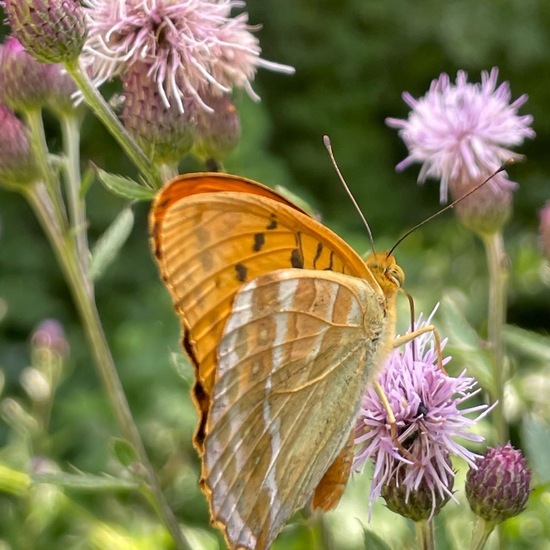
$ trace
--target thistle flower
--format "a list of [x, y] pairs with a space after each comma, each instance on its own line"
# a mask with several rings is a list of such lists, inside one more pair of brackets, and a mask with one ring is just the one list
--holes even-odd
[[38, 61], [27, 53], [19, 41], [14, 37], [9, 37], [2, 46], [0, 52], [0, 90], [2, 101], [9, 107], [17, 111], [24, 111], [42, 108], [48, 100], [48, 75], [49, 66]]
[[540, 220], [540, 227], [539, 231], [540, 245], [541, 251], [548, 261], [550, 261], [550, 202], [547, 202], [541, 210], [539, 214]]
[[2, 130], [0, 133], [0, 184], [4, 184], [17, 187], [34, 182], [39, 178], [39, 171], [32, 153], [31, 147], [27, 130], [23, 123], [19, 120], [11, 110], [0, 104], [0, 127]]
[[294, 70], [290, 67], [261, 59], [258, 39], [250, 33], [256, 28], [247, 25], [248, 16], [245, 12], [230, 18], [231, 9], [244, 7], [244, 2], [235, 0], [85, 0], [89, 37], [84, 49], [83, 62], [90, 66], [95, 80], [98, 85], [116, 76], [123, 75], [137, 63], [148, 67], [147, 75], [156, 83], [160, 97], [167, 108], [174, 102], [180, 112], [184, 111], [186, 98], [192, 98], [203, 110], [212, 111], [211, 107], [202, 100], [201, 91], [208, 89], [214, 94], [222, 95], [230, 93], [233, 87], [244, 88], [252, 98], [258, 99], [250, 84], [258, 67], [289, 73]]
[[78, 0], [4, 0], [2, 4], [6, 13], [8, 22], [14, 34], [28, 52], [38, 60], [47, 63], [56, 63], [70, 61], [77, 59], [80, 53], [86, 37], [86, 29], [83, 11]]
[[[407, 517], [424, 518], [432, 516], [452, 495], [452, 483], [454, 476], [449, 460], [450, 455], [460, 456], [472, 466], [477, 455], [456, 442], [455, 438], [476, 442], [483, 441], [482, 437], [469, 431], [472, 426], [490, 410], [485, 404], [459, 410], [462, 404], [480, 391], [473, 378], [466, 377], [464, 372], [455, 378], [448, 375], [437, 367], [437, 354], [432, 333], [427, 333], [404, 345], [404, 350], [394, 350], [389, 357], [378, 380], [386, 395], [394, 415], [400, 444], [408, 452], [408, 457], [404, 457], [394, 440], [387, 418], [387, 410], [373, 387], [369, 385], [364, 394], [355, 432], [356, 454], [353, 469], [361, 469], [368, 460], [372, 460], [374, 465], [370, 494], [370, 507], [381, 494], [395, 501], [395, 492], [390, 487], [399, 486], [403, 509], [412, 502], [416, 504]], [[424, 322], [420, 316], [416, 328], [428, 325], [433, 314]], [[477, 418], [468, 418], [473, 413], [478, 413]], [[445, 358], [442, 363], [447, 364], [451, 358]]]
[[191, 149], [194, 143], [196, 122], [194, 114], [196, 110], [192, 101], [186, 101], [184, 112], [180, 112], [175, 104], [166, 106], [159, 94], [156, 86], [147, 75], [147, 68], [143, 65], [135, 64], [130, 71], [123, 76], [124, 96], [123, 110], [121, 118], [125, 127], [134, 137], [139, 144], [155, 162], [178, 163]]
[[[417, 180], [422, 183], [429, 177], [440, 179], [440, 202], [447, 201], [449, 186], [455, 197], [461, 196], [475, 184], [479, 183], [509, 159], [518, 159], [522, 157], [509, 148], [522, 144], [525, 138], [533, 138], [536, 133], [529, 127], [533, 120], [530, 115], [518, 116], [517, 111], [527, 100], [527, 95], [523, 95], [511, 103], [511, 93], [507, 81], [497, 87], [498, 69], [494, 67], [489, 73], [482, 71], [480, 84], [467, 83], [468, 75], [463, 71], [458, 72], [455, 84], [451, 83], [448, 74], [443, 74], [432, 82], [428, 93], [420, 99], [415, 99], [408, 93], [403, 93], [403, 99], [412, 109], [407, 120], [389, 118], [385, 121], [389, 126], [397, 128], [409, 151], [409, 155], [397, 165], [397, 170], [403, 170], [415, 162], [423, 163]], [[514, 189], [517, 184], [509, 180], [505, 172], [500, 172], [488, 184], [494, 189]]]
[[474, 513], [493, 525], [498, 524], [521, 513], [525, 508], [530, 493], [531, 471], [527, 468], [526, 461], [520, 450], [515, 449], [508, 443], [488, 450], [484, 457], [479, 457], [476, 462], [476, 468], [471, 468], [467, 474], [465, 490], [471, 508]]

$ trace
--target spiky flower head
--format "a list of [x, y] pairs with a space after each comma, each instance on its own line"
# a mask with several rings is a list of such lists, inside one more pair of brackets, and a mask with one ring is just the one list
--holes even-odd
[[539, 231], [540, 245], [542, 252], [548, 261], [550, 261], [550, 202], [547, 202], [543, 208], [541, 209], [539, 214], [540, 218], [540, 227]]
[[[389, 479], [387, 484], [382, 487], [381, 495], [384, 499], [388, 508], [395, 513], [416, 522], [429, 519], [438, 514], [445, 504], [450, 500], [454, 483], [454, 473], [449, 454], [447, 452], [446, 461], [448, 469], [442, 473], [447, 477], [443, 481], [445, 485], [445, 492], [434, 492], [433, 487], [428, 477], [423, 476], [415, 490], [411, 490], [404, 481], [409, 473], [409, 465], [399, 460], [394, 460], [395, 471]], [[434, 468], [438, 466], [433, 464]]]
[[19, 188], [23, 185], [31, 183], [37, 180], [39, 176], [39, 171], [32, 153], [28, 133], [26, 128], [10, 109], [0, 103], [0, 184], [12, 186]]
[[[509, 148], [523, 144], [524, 138], [532, 138], [536, 135], [530, 127], [533, 118], [529, 115], [518, 116], [518, 110], [527, 100], [527, 95], [522, 95], [512, 103], [509, 84], [505, 82], [497, 86], [498, 69], [494, 68], [489, 72], [481, 72], [481, 83], [469, 84], [467, 72], [459, 71], [454, 85], [447, 74], [441, 74], [439, 78], [433, 81], [426, 95], [417, 100], [407, 92], [403, 94], [403, 100], [412, 108], [407, 120], [389, 118], [385, 121], [390, 127], [397, 128], [409, 151], [409, 155], [396, 166], [399, 171], [417, 162], [422, 164], [418, 179], [421, 184], [429, 177], [440, 180], [440, 198], [442, 202], [447, 201], [449, 187], [455, 197], [461, 196], [474, 185], [482, 181], [502, 165], [507, 160], [521, 157]], [[517, 184], [509, 180], [505, 172], [500, 172], [488, 184], [495, 189], [514, 189]]]
[[190, 151], [195, 139], [196, 123], [195, 117], [196, 108], [192, 101], [186, 101], [184, 112], [180, 112], [175, 103], [168, 106], [163, 102], [155, 83], [151, 81], [147, 74], [147, 68], [142, 65], [135, 64], [131, 70], [123, 76], [123, 91], [124, 105], [121, 117], [124, 125], [143, 149], [154, 161], [164, 163], [177, 163]]
[[174, 102], [182, 113], [187, 98], [193, 99], [198, 106], [208, 111], [213, 110], [202, 98], [201, 92], [206, 88], [213, 94], [223, 95], [231, 92], [233, 88], [244, 88], [252, 98], [258, 98], [250, 86], [258, 67], [290, 73], [294, 70], [290, 67], [266, 61], [261, 58], [258, 39], [251, 33], [255, 28], [248, 25], [248, 16], [245, 12], [231, 18], [231, 9], [244, 7], [244, 1], [234, 0], [84, 0], [89, 36], [84, 51], [83, 60], [91, 69], [97, 84], [126, 73], [137, 63], [147, 65], [149, 78], [156, 83], [159, 94], [167, 107]]
[[521, 513], [525, 508], [530, 494], [531, 472], [527, 467], [526, 461], [520, 450], [515, 450], [509, 442], [505, 445], [499, 445], [495, 448], [490, 448], [484, 456], [477, 459], [475, 467], [470, 469], [467, 475], [465, 490], [472, 511], [486, 521], [494, 524], [498, 524]]
[[73, 61], [79, 56], [86, 38], [86, 26], [83, 11], [78, 0], [4, 0], [2, 4], [6, 13], [8, 22], [14, 34], [28, 52], [41, 62], [54, 63]]
[[9, 107], [17, 111], [24, 111], [42, 108], [46, 104], [48, 97], [48, 65], [41, 63], [27, 53], [19, 41], [14, 37], [9, 37], [0, 49], [0, 92], [2, 101]]
[[[397, 493], [392, 487], [400, 486], [399, 498], [403, 500], [401, 508], [406, 509], [412, 503], [416, 504], [407, 517], [423, 517], [433, 515], [452, 495], [452, 481], [454, 474], [448, 458], [452, 455], [461, 457], [471, 465], [478, 456], [454, 440], [458, 438], [474, 442], [483, 441], [482, 437], [470, 431], [477, 421], [489, 411], [487, 404], [461, 409], [463, 403], [479, 392], [475, 380], [462, 373], [456, 377], [451, 377], [438, 367], [436, 347], [432, 332], [428, 332], [405, 344], [403, 349], [395, 349], [390, 355], [378, 380], [386, 396], [395, 418], [400, 448], [396, 443], [388, 419], [388, 411], [372, 384], [366, 388], [355, 430], [356, 455], [353, 468], [361, 469], [369, 459], [373, 462], [373, 476], [370, 493], [370, 506], [384, 491], [393, 502]], [[433, 314], [424, 322], [420, 317], [415, 328], [420, 328], [430, 323]], [[442, 363], [447, 364], [451, 358], [445, 358]], [[470, 417], [475, 412], [477, 417]]]
[[203, 98], [212, 108], [214, 112], [208, 112], [202, 109], [197, 109], [196, 128], [196, 140], [192, 151], [199, 157], [207, 162], [218, 163], [235, 148], [238, 143], [241, 134], [240, 117], [230, 97], [226, 95], [207, 95], [203, 94]]

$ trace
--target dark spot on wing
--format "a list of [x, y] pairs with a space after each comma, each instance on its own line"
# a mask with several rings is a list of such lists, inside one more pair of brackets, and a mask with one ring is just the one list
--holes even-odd
[[291, 257], [290, 258], [292, 267], [302, 269], [304, 265], [304, 260], [302, 252], [300, 249], [293, 249], [291, 253]]
[[245, 282], [246, 280], [248, 268], [243, 264], [239, 262], [235, 266], [235, 270], [237, 275], [237, 279], [241, 282]]
[[263, 246], [265, 243], [265, 235], [262, 233], [256, 233], [254, 236], [254, 240], [253, 251], [256, 252], [260, 251]]
[[331, 251], [329, 257], [329, 263], [328, 267], [325, 268], [325, 270], [329, 270], [332, 271], [333, 269], [334, 251]]
[[314, 255], [313, 264], [314, 269], [317, 269], [317, 265], [316, 264], [320, 257], [323, 249], [323, 245], [322, 243], [318, 243], [315, 256]]
[[276, 214], [272, 213], [270, 216], [270, 221], [268, 225], [266, 227], [267, 230], [273, 230], [277, 228], [278, 226], [277, 217], [276, 219]]

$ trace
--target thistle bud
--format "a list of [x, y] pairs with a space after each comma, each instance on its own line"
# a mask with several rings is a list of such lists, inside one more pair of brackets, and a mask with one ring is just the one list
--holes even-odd
[[8, 22], [14, 34], [29, 53], [40, 61], [47, 63], [57, 63], [77, 60], [86, 39], [87, 30], [84, 13], [78, 1], [74, 0], [4, 0], [4, 7]]
[[0, 92], [4, 103], [9, 107], [17, 111], [25, 111], [42, 108], [46, 103], [48, 96], [48, 88], [47, 75], [49, 67], [45, 64], [39, 62], [25, 51], [20, 42], [15, 37], [9, 37], [0, 50]]
[[441, 487], [430, 486], [428, 477], [423, 477], [417, 488], [411, 488], [410, 484], [404, 483], [407, 477], [409, 465], [401, 461], [397, 461], [397, 471], [382, 488], [381, 494], [390, 510], [404, 517], [416, 522], [429, 519], [438, 514], [451, 497], [454, 480], [450, 458], [448, 453], [445, 460], [448, 466], [445, 492], [441, 492]]
[[197, 135], [193, 151], [201, 160], [219, 162], [236, 147], [240, 138], [240, 117], [230, 98], [226, 95], [208, 95], [201, 92], [201, 97], [206, 105], [212, 108], [212, 113], [202, 109], [197, 109]]
[[193, 144], [195, 134], [194, 105], [186, 101], [182, 113], [174, 100], [169, 106], [159, 93], [157, 84], [147, 75], [147, 66], [136, 67], [124, 77], [124, 105], [121, 117], [124, 125], [148, 155], [155, 161], [165, 163], [178, 163], [190, 150]]
[[527, 468], [525, 459], [520, 451], [513, 448], [509, 442], [504, 446], [499, 445], [495, 448], [489, 449], [485, 456], [480, 458], [476, 462], [477, 469], [471, 468], [467, 474], [465, 490], [471, 508], [474, 513], [493, 525], [499, 524], [509, 518], [516, 516], [524, 510], [530, 493], [531, 471]]
[[0, 127], [2, 130], [0, 133], [0, 184], [6, 184], [12, 186], [19, 186], [33, 182], [39, 179], [39, 171], [32, 153], [27, 130], [23, 124], [15, 115], [11, 110], [4, 106], [0, 105]]
[[47, 104], [54, 112], [67, 115], [74, 115], [76, 107], [73, 98], [78, 89], [70, 75], [64, 70], [62, 65], [58, 64], [52, 64], [48, 66], [47, 78], [48, 90], [48, 99]]
[[67, 357], [69, 353], [69, 345], [66, 339], [62, 325], [57, 321], [53, 319], [46, 319], [39, 324], [33, 333], [31, 339], [31, 344], [34, 349], [46, 349], [50, 350], [63, 358]]
[[[460, 221], [468, 228], [481, 235], [489, 235], [499, 232], [508, 220], [512, 211], [512, 188], [495, 180], [501, 175], [497, 174], [493, 179], [459, 202], [455, 207], [455, 211]], [[481, 182], [475, 182], [469, 185], [460, 184], [455, 186], [452, 181], [450, 187], [453, 200], [458, 199], [466, 194], [472, 187]]]
[[539, 236], [540, 240], [540, 247], [543, 254], [548, 261], [550, 261], [550, 202], [547, 202], [543, 208], [541, 209], [539, 214], [540, 218], [540, 232]]

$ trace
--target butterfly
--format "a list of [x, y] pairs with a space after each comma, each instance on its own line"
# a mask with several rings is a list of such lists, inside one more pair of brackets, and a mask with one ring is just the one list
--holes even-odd
[[364, 387], [378, 370], [395, 342], [395, 297], [404, 280], [404, 274], [392, 255], [373, 253], [364, 261], [343, 239], [288, 200], [262, 184], [241, 177], [218, 173], [196, 173], [176, 177], [157, 194], [150, 215], [151, 243], [161, 275], [171, 295], [183, 329], [182, 346], [194, 367], [195, 384], [191, 395], [200, 416], [193, 443], [201, 459], [201, 488], [208, 499], [212, 523], [222, 530], [229, 548], [268, 549], [293, 512], [304, 507], [326, 511], [336, 507], [350, 474], [353, 457], [353, 429]]

